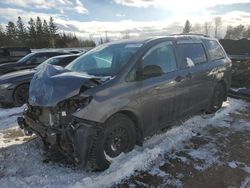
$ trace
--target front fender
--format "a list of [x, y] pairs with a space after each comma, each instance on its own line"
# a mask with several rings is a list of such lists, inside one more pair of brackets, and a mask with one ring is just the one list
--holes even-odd
[[[123, 110], [129, 111], [133, 111], [131, 112], [138, 111], [135, 109], [139, 107], [139, 105], [138, 101], [133, 101], [135, 102], [130, 101], [127, 97], [123, 99], [110, 100], [102, 102], [98, 102], [98, 101], [93, 99], [90, 104], [79, 111], [72, 114], [74, 116], [83, 119], [96, 122], [103, 123], [110, 117], [114, 114], [120, 111], [125, 111]], [[133, 103], [133, 105], [131, 108], [131, 103]]]

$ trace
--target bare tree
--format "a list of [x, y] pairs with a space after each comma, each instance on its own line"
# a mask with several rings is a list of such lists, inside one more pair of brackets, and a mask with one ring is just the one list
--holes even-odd
[[226, 34], [224, 38], [225, 39], [233, 39], [233, 34], [234, 36], [233, 32], [234, 34], [234, 30], [233, 26], [229, 25], [227, 28]]
[[3, 26], [0, 24], [0, 34], [3, 34], [4, 32]]
[[246, 30], [244, 25], [241, 24], [235, 27], [231, 26], [229, 26], [227, 27], [226, 36], [225, 34], [225, 39], [237, 39], [237, 40], [241, 39], [245, 37], [245, 32], [248, 30]]
[[130, 37], [129, 31], [128, 30], [124, 30], [126, 31], [121, 32], [121, 38], [124, 39], [129, 39]]
[[93, 41], [94, 41], [93, 34], [91, 33], [89, 33], [89, 39]]
[[250, 27], [249, 25], [247, 29], [244, 33], [244, 37], [246, 38], [250, 38]]
[[204, 32], [204, 34], [209, 35], [211, 34], [212, 26], [212, 22], [210, 22], [206, 21], [203, 26]]
[[218, 38], [218, 34], [219, 30], [220, 29], [222, 25], [222, 21], [221, 17], [215, 17], [214, 20], [215, 36], [217, 38]]
[[101, 36], [100, 38], [99, 45], [104, 44], [103, 38]]
[[195, 33], [202, 34], [203, 32], [202, 25], [198, 23], [194, 24], [194, 26], [192, 27], [192, 31]]

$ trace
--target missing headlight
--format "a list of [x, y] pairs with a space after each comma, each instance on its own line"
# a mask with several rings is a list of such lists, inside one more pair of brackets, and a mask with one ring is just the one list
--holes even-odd
[[85, 107], [91, 102], [92, 98], [93, 97], [88, 97], [84, 98], [74, 99], [71, 101], [75, 108], [75, 111], [79, 111], [81, 109]]
[[91, 96], [76, 96], [60, 103], [59, 106], [61, 114], [61, 116], [65, 117], [66, 116], [70, 113], [72, 113], [78, 111], [83, 108], [85, 107], [91, 102], [92, 98]]

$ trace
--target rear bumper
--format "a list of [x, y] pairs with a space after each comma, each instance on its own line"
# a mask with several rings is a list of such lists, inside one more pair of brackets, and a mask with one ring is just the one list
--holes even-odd
[[69, 125], [66, 129], [62, 129], [50, 127], [44, 125], [38, 122], [34, 121], [31, 117], [26, 115], [18, 118], [18, 123], [21, 129], [23, 129], [27, 131], [32, 132], [39, 136], [50, 148], [55, 148], [59, 151], [70, 160], [74, 162], [78, 166], [82, 168], [88, 168], [89, 155], [91, 147], [95, 140], [102, 131], [101, 126], [88, 124], [83, 120], [76, 120], [74, 125]]

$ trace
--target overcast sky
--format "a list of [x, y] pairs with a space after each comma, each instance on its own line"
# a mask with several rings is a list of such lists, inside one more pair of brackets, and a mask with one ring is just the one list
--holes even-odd
[[107, 30], [110, 37], [120, 37], [123, 31], [127, 31], [131, 36], [150, 35], [161, 35], [174, 33], [178, 33], [182, 31], [182, 27], [188, 18], [193, 25], [196, 23], [203, 23], [206, 21], [210, 21], [217, 16], [221, 16], [223, 20], [224, 31], [227, 25], [250, 24], [250, 0], [186, 0], [135, 0], [0, 0], [0, 23], [3, 25], [10, 21], [16, 21], [18, 16], [21, 16], [26, 23], [30, 17], [34, 18], [37, 16], [47, 19], [52, 15], [59, 26], [61, 30], [73, 32], [82, 37], [89, 37], [90, 34], [97, 38], [104, 35]]

